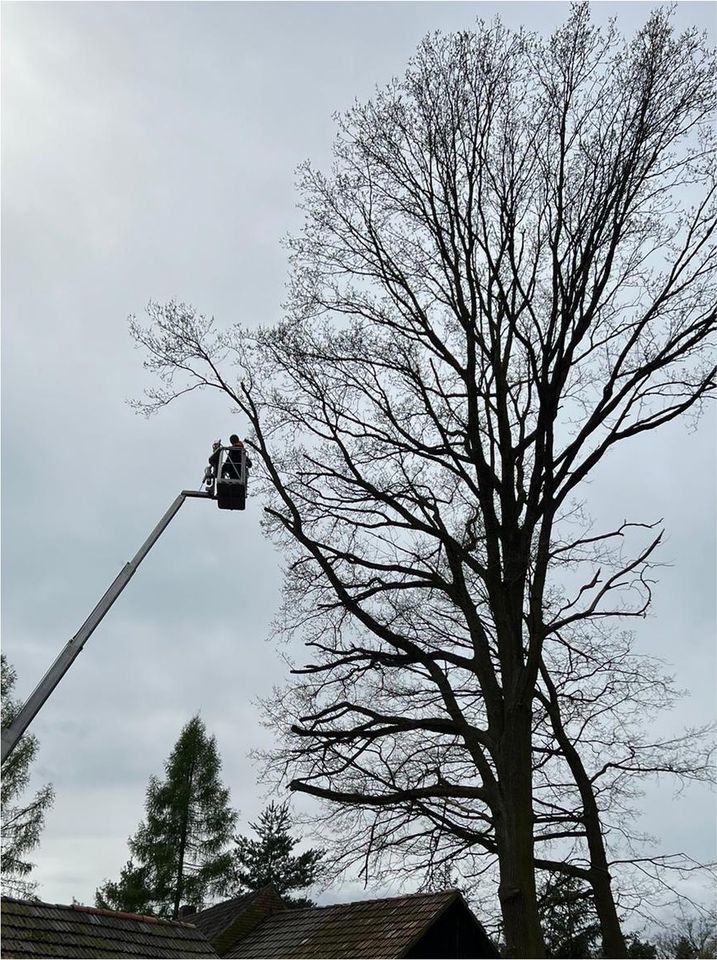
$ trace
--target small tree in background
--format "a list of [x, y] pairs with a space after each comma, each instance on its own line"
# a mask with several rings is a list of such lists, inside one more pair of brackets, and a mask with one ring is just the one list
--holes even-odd
[[[578, 877], [556, 874], [548, 874], [538, 890], [538, 911], [546, 949], [546, 958], [597, 958], [605, 956], [600, 948], [601, 930], [591, 887]], [[627, 934], [626, 939], [626, 955], [634, 960], [657, 957], [657, 948], [653, 943], [641, 940], [637, 934]]]
[[596, 946], [600, 937], [600, 926], [595, 911], [591, 890], [580, 879], [564, 875], [556, 874], [547, 877], [538, 893], [538, 908], [547, 956], [553, 958], [586, 958], [596, 956]]
[[[34, 865], [25, 858], [38, 844], [45, 819], [54, 799], [54, 792], [51, 785], [46, 785], [36, 793], [29, 803], [23, 803], [21, 798], [29, 783], [31, 765], [37, 754], [39, 744], [36, 736], [24, 735], [13, 752], [2, 766], [1, 806], [2, 816], [2, 894], [27, 898], [33, 895], [37, 885], [28, 878]], [[0, 667], [1, 687], [1, 719], [3, 728], [10, 725], [17, 713], [19, 704], [12, 696], [17, 674], [2, 654]]]
[[115, 882], [107, 881], [103, 887], [97, 890], [95, 900], [96, 906], [111, 909], [119, 910], [130, 913], [147, 915], [155, 912], [152, 902], [152, 893], [148, 867], [138, 866], [130, 859], [122, 869], [119, 880]]
[[626, 939], [628, 957], [637, 960], [653, 960], [658, 956], [656, 946], [649, 941], [643, 941], [637, 934], [630, 934]]
[[717, 910], [713, 909], [711, 913], [696, 915], [682, 915], [657, 937], [658, 956], [665, 958], [700, 960], [717, 956]]
[[197, 714], [184, 728], [165, 766], [165, 781], [152, 776], [147, 790], [146, 817], [129, 843], [132, 858], [123, 869], [118, 882], [108, 882], [96, 892], [96, 905], [114, 909], [176, 918], [182, 903], [197, 905], [209, 898], [227, 894], [233, 874], [231, 853], [226, 848], [231, 839], [237, 815], [229, 806], [229, 793], [219, 779], [221, 764], [214, 737], [208, 737], [204, 723]]
[[241, 835], [236, 837], [236, 848], [234, 852], [237, 879], [241, 890], [257, 890], [268, 884], [272, 884], [288, 905], [298, 908], [314, 905], [312, 900], [302, 897], [297, 898], [287, 895], [292, 891], [305, 889], [315, 883], [319, 874], [324, 851], [318, 848], [312, 848], [296, 856], [291, 853], [301, 837], [292, 837], [290, 831], [292, 824], [288, 803], [277, 804], [272, 801], [260, 815], [258, 821], [249, 824], [259, 838], [255, 840]]

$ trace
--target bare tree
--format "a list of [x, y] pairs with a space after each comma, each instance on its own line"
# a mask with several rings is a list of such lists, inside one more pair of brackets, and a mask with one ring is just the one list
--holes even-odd
[[[132, 327], [162, 385], [148, 394], [146, 411], [203, 385], [227, 392], [249, 419], [261, 468], [266, 528], [288, 555], [283, 629], [302, 638], [314, 655], [276, 718], [294, 717], [285, 753], [292, 787], [374, 821], [390, 857], [397, 823], [420, 819], [496, 859], [508, 955], [537, 958], [543, 950], [535, 900], [535, 731], [549, 720], [558, 744], [562, 717], [555, 711], [549, 649], [572, 629], [645, 615], [651, 596], [651, 566], [661, 533], [644, 523], [596, 533], [580, 522], [580, 485], [615, 445], [698, 409], [714, 387], [715, 269], [715, 166], [709, 119], [715, 100], [713, 59], [695, 30], [677, 37], [664, 10], [653, 13], [631, 42], [590, 25], [588, 5], [579, 5], [548, 41], [495, 24], [450, 36], [432, 35], [421, 44], [405, 76], [341, 118], [331, 174], [302, 168], [303, 232], [291, 241], [292, 277], [285, 319], [274, 328], [224, 333], [183, 304], [149, 305], [150, 327]], [[228, 381], [230, 360], [241, 367], [239, 382]]]
[[[657, 659], [633, 653], [631, 635], [595, 632], [595, 627], [554, 638], [546, 649], [536, 696], [534, 751], [534, 792], [537, 849], [562, 841], [559, 863], [549, 863], [544, 854], [535, 861], [553, 871], [564, 872], [570, 867], [573, 876], [590, 883], [600, 923], [605, 956], [617, 947], [619, 905], [611, 890], [610, 875], [620, 875], [620, 900], [633, 918], [645, 909], [681, 900], [671, 878], [711, 869], [682, 854], [652, 854], [644, 848], [651, 839], [636, 832], [634, 825], [645, 780], [659, 778], [678, 795], [692, 782], [714, 783], [713, 743], [714, 725], [709, 724], [665, 737], [654, 732], [659, 713], [671, 709], [682, 695]], [[648, 880], [660, 882], [657, 892]], [[650, 911], [644, 919], [654, 919]]]
[[687, 913], [683, 912], [657, 936], [658, 956], [666, 958], [713, 958], [717, 953], [717, 912], [713, 906], [712, 911], [704, 911]]
[[[682, 900], [685, 908], [693, 905], [674, 883], [710, 869], [680, 853], [652, 853], [650, 839], [634, 829], [644, 782], [659, 776], [664, 789], [673, 786], [677, 795], [692, 782], [714, 783], [712, 726], [690, 729], [666, 738], [653, 733], [660, 711], [670, 711], [682, 695], [657, 659], [634, 653], [630, 634], [600, 633], [591, 626], [554, 639], [544, 654], [551, 671], [542, 666], [533, 715], [533, 799], [536, 867], [555, 876], [548, 884], [561, 883], [561, 877], [586, 885], [595, 904], [605, 956], [629, 955], [619, 916], [641, 917], [653, 925], [666, 908]], [[373, 810], [367, 806], [358, 817], [351, 807], [342, 816], [330, 807], [315, 820], [321, 834], [334, 836], [334, 868], [337, 873], [357, 867], [365, 877], [422, 876], [428, 889], [442, 884], [447, 870], [456, 871], [451, 885], [467, 885], [472, 899], [480, 904], [481, 917], [500, 937], [503, 925], [490, 923], [492, 904], [481, 893], [479, 880], [491, 870], [495, 841], [488, 818], [476, 818], [476, 807], [450, 798], [426, 796], [419, 805], [411, 801]], [[438, 749], [418, 737], [402, 741], [403, 755], [392, 743], [392, 769], [421, 768], [426, 753], [424, 772], [451, 771], [451, 781], [463, 782], [471, 774], [464, 750], [455, 739], [443, 738]], [[287, 715], [301, 716], [305, 691], [301, 684], [267, 705], [278, 728]], [[291, 736], [287, 737], [285, 756], [291, 756]], [[380, 695], [379, 689], [370, 692], [372, 706]], [[613, 890], [611, 878], [619, 880], [618, 891]], [[397, 791], [398, 778], [390, 781]]]

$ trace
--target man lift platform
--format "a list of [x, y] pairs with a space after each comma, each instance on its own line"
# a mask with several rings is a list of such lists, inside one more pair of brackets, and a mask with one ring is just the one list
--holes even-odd
[[213, 445], [213, 451], [209, 459], [209, 465], [206, 469], [204, 481], [211, 496], [215, 498], [220, 509], [245, 509], [248, 475], [251, 464], [243, 444], [237, 435], [233, 434], [230, 438], [230, 447], [221, 446], [221, 441], [216, 441]]
[[149, 535], [131, 561], [124, 566], [78, 631], [67, 643], [10, 725], [2, 728], [2, 749], [1, 762], [5, 762], [30, 724], [81, 651], [84, 645], [129, 582], [143, 560], [187, 499], [192, 498], [215, 500], [220, 509], [245, 509], [248, 475], [251, 463], [239, 438], [232, 434], [230, 447], [223, 447], [219, 440], [215, 444], [203, 482], [207, 490], [182, 490]]

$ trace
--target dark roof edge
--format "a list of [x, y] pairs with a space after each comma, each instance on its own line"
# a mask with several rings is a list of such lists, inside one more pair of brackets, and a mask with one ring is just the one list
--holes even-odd
[[[440, 892], [453, 894], [429, 921], [428, 919], [422, 930], [404, 947], [402, 956], [404, 956], [417, 944], [428, 928], [440, 918], [457, 900], [461, 902], [464, 908], [470, 916], [488, 942], [494, 947], [495, 946], [482, 925], [473, 912], [459, 889], [455, 888]], [[500, 956], [497, 952], [495, 956]]]
[[[449, 888], [448, 890], [440, 891], [433, 893], [444, 894], [450, 893], [452, 894], [431, 918], [427, 919], [421, 930], [417, 933], [403, 949], [402, 957], [412, 949], [421, 938], [429, 927], [439, 919], [446, 911], [451, 906], [455, 903], [457, 898], [461, 900], [466, 908], [470, 911], [459, 890]], [[430, 896], [430, 891], [425, 893]]]
[[245, 893], [236, 895], [209, 905], [198, 910], [189, 916], [198, 917], [204, 919], [208, 916], [219, 914], [221, 910], [226, 908], [227, 904], [233, 901], [240, 901], [245, 900], [248, 904], [252, 897], [256, 895], [259, 891], [248, 891]]
[[[279, 895], [272, 884], [267, 884], [257, 890], [250, 890], [243, 893], [211, 905], [194, 913], [191, 917], [201, 917], [203, 921], [208, 917], [220, 915], [222, 910], [226, 909], [228, 903], [235, 901], [241, 901], [236, 906], [241, 909], [248, 909], [256, 899], [270, 889], [274, 891], [278, 897]], [[219, 928], [214, 935], [214, 937], [220, 936], [236, 919], [236, 915], [232, 915], [226, 922], [223, 927]]]

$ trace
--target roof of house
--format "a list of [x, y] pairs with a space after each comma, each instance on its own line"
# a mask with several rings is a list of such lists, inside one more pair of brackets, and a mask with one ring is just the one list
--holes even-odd
[[279, 912], [265, 920], [224, 955], [228, 958], [316, 958], [367, 958], [404, 956], [426, 931], [451, 904], [462, 899], [457, 889], [444, 892], [417, 894], [378, 900], [371, 900]]
[[202, 932], [190, 924], [76, 905], [61, 905], [2, 897], [2, 956], [9, 958], [125, 958], [216, 958], [217, 954]]
[[197, 926], [212, 943], [221, 957], [231, 947], [249, 934], [257, 925], [275, 913], [287, 909], [274, 887], [268, 884], [259, 890], [250, 892], [220, 903], [191, 915], [187, 919]]
[[257, 891], [251, 891], [188, 915], [187, 922], [191, 916], [191, 923], [201, 930], [207, 938], [211, 940], [224, 930], [257, 896]]

